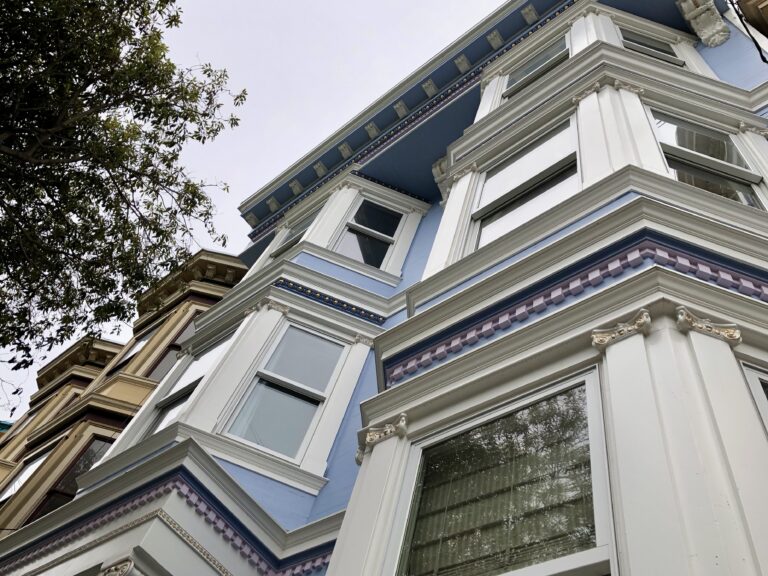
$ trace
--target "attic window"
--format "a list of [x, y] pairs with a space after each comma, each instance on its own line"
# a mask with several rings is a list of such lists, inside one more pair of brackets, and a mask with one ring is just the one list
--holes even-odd
[[348, 223], [337, 245], [336, 251], [357, 261], [379, 268], [383, 265], [394, 244], [396, 234], [403, 219], [403, 214], [389, 209], [368, 200], [364, 200]]
[[508, 77], [506, 90], [503, 96], [507, 97], [531, 83], [561, 63], [568, 59], [569, 51], [566, 38], [562, 37], [556, 42], [537, 52], [536, 54], [510, 73]]
[[683, 67], [686, 63], [677, 56], [672, 44], [635, 32], [621, 28], [620, 30], [623, 38], [623, 44], [625, 48]]

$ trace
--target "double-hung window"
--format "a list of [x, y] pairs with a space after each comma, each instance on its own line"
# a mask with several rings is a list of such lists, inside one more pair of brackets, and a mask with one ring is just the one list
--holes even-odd
[[744, 365], [743, 367], [746, 378], [754, 398], [758, 411], [768, 429], [768, 374], [750, 366]]
[[57, 482], [48, 492], [42, 502], [25, 524], [29, 523], [55, 510], [74, 499], [78, 489], [77, 478], [92, 468], [104, 455], [112, 443], [112, 439], [93, 438]]
[[340, 343], [290, 324], [253, 379], [229, 424], [228, 432], [232, 435], [289, 458], [299, 458], [307, 441], [307, 437], [320, 407], [326, 399], [336, 377], [345, 347]]
[[761, 176], [752, 172], [730, 135], [653, 110], [655, 129], [670, 169], [674, 176], [680, 181], [749, 206], [762, 207], [752, 186], [761, 182]]
[[392, 255], [396, 239], [405, 220], [404, 215], [367, 199], [363, 199], [350, 220], [346, 224], [341, 236], [336, 245], [335, 251], [359, 262], [378, 268], [386, 269], [387, 261]]
[[[195, 333], [194, 319], [191, 319], [162, 355], [148, 375], [149, 378], [160, 382], [170, 371], [176, 363], [178, 354], [181, 349], [181, 343]], [[194, 315], [199, 315], [199, 312]]]
[[566, 200], [578, 192], [580, 188], [580, 180], [577, 169], [575, 129], [571, 123], [567, 122], [499, 166], [488, 171], [477, 206], [472, 216], [480, 225], [478, 248], [502, 236], [549, 209]]
[[51, 453], [51, 448], [27, 460], [23, 465], [21, 469], [4, 488], [0, 494], [0, 506], [3, 504], [21, 489], [24, 484], [28, 481]]
[[609, 537], [605, 469], [596, 386], [590, 379], [572, 381], [566, 386], [519, 404], [510, 412], [424, 448], [399, 570], [399, 576], [473, 576], [522, 575], [605, 574], [609, 572]]
[[622, 28], [620, 28], [624, 47], [635, 52], [641, 53], [679, 66], [684, 67], [685, 63], [677, 54], [672, 44], [643, 34]]
[[271, 257], [275, 258], [282, 254], [300, 242], [306, 232], [312, 224], [320, 210], [316, 210], [289, 228], [286, 233], [279, 242], [277, 247], [271, 253]]
[[219, 358], [229, 339], [221, 342], [192, 361], [164, 395], [155, 405], [155, 413], [151, 423], [143, 437], [147, 437], [167, 427], [177, 419], [197, 386], [213, 366], [214, 362]]
[[566, 38], [563, 37], [555, 42], [536, 52], [536, 54], [524, 62], [508, 75], [506, 89], [504, 93], [505, 98], [510, 96], [544, 75], [569, 58], [569, 50]]

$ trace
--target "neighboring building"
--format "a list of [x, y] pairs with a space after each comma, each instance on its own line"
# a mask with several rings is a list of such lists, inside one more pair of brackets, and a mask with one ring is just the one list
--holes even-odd
[[0, 420], [0, 433], [4, 433], [4, 432], [8, 431], [13, 424], [14, 423], [10, 421]]
[[92, 338], [81, 339], [39, 370], [37, 379], [38, 391], [31, 396], [29, 409], [0, 439], [0, 537], [4, 537], [23, 526], [50, 513], [73, 499], [77, 490], [76, 477], [90, 469], [104, 454], [175, 362], [180, 349], [179, 342], [191, 333], [193, 318], [219, 300], [244, 274], [247, 268], [235, 257], [202, 250], [178, 271], [171, 274], [139, 299], [139, 316], [134, 324], [134, 338], [125, 345]]
[[[197, 318], [181, 355], [97, 467], [79, 477], [77, 498], [1, 541], [0, 573], [53, 575], [508, 576], [758, 576], [768, 574], [768, 224], [768, 69], [723, 2], [649, 0], [511, 1], [467, 33], [240, 206], [252, 229], [246, 276], [217, 304]], [[155, 360], [115, 358], [111, 364], [149, 368], [175, 338], [168, 330], [167, 344], [154, 347]]]

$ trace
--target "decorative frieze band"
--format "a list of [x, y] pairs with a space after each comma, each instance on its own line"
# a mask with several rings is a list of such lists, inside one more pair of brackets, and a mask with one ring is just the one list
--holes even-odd
[[381, 326], [387, 319], [383, 316], [367, 310], [357, 305], [350, 303], [331, 295], [323, 293], [319, 291], [290, 280], [280, 278], [273, 283], [273, 286], [292, 292], [343, 312]]
[[527, 297], [511, 296], [503, 302], [496, 303], [497, 312], [478, 312], [476, 321], [467, 320], [464, 329], [447, 328], [438, 335], [433, 336], [436, 341], [428, 346], [416, 346], [384, 361], [385, 387], [391, 387], [399, 384], [423, 370], [462, 354], [483, 341], [493, 339], [521, 325], [535, 315], [542, 315], [574, 297], [581, 297], [590, 290], [613, 278], [617, 278], [642, 265], [657, 265], [740, 294], [768, 303], [768, 273], [750, 274], [740, 266], [728, 267], [714, 258], [708, 259], [698, 250], [694, 252], [659, 244], [655, 239], [642, 239], [613, 256], [589, 266], [579, 264], [573, 267], [578, 271], [572, 276], [561, 277], [556, 283], [548, 285], [542, 282], [543, 287]]
[[606, 347], [636, 334], [648, 335], [650, 333], [651, 321], [650, 312], [646, 309], [641, 309], [637, 313], [628, 323], [619, 323], [615, 326], [610, 328], [593, 330], [592, 335], [592, 345], [601, 351], [604, 351]]
[[679, 330], [685, 333], [692, 331], [699, 332], [723, 340], [733, 347], [741, 343], [742, 339], [741, 332], [736, 324], [717, 324], [708, 319], [699, 318], [684, 306], [678, 306], [676, 309], [676, 321]]
[[[245, 561], [260, 574], [268, 574], [272, 576], [307, 576], [326, 566], [330, 561], [331, 551], [326, 551], [317, 556], [291, 565], [288, 559], [283, 567], [276, 567], [260, 553], [255, 544], [251, 544], [252, 536], [233, 524], [210, 503], [207, 498], [181, 476], [177, 475], [145, 489], [127, 499], [101, 509], [83, 520], [55, 533], [50, 537], [37, 542], [19, 554], [4, 560], [0, 565], [0, 573], [8, 573], [48, 555], [84, 537], [109, 523], [115, 522], [139, 508], [171, 493], [176, 493], [218, 534], [236, 550]], [[122, 561], [107, 568], [118, 572], [102, 572], [103, 576], [118, 576], [126, 561]], [[152, 514], [168, 517], [162, 509]], [[208, 557], [207, 561], [220, 564], [214, 557]]]
[[407, 414], [401, 413], [393, 422], [387, 423], [382, 426], [368, 428], [363, 441], [359, 443], [355, 458], [358, 465], [362, 464], [365, 453], [371, 449], [375, 445], [394, 435], [400, 438], [404, 438], [407, 434]]

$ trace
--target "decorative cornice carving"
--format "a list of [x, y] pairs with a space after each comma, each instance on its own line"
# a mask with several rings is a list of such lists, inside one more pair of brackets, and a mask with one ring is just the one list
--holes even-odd
[[572, 98], [572, 103], [577, 104], [591, 95], [598, 92], [602, 89], [603, 85], [599, 82], [595, 82], [590, 88], [578, 95]]
[[290, 308], [286, 305], [280, 303], [270, 298], [266, 298], [257, 305], [258, 310], [264, 309], [277, 311], [283, 315], [288, 315], [290, 312]]
[[727, 41], [730, 36], [730, 30], [715, 5], [713, 0], [677, 0], [676, 4], [680, 10], [684, 18], [706, 46], [711, 47], [715, 47], [720, 45]]
[[99, 576], [124, 576], [133, 568], [134, 564], [131, 559], [126, 559], [114, 564], [103, 570], [99, 574]]
[[473, 162], [471, 165], [464, 168], [458, 172], [453, 175], [452, 180], [454, 184], [456, 182], [468, 174], [478, 171], [477, 163]]
[[761, 136], [768, 138], [768, 128], [762, 128], [754, 125], [750, 125], [740, 121], [739, 128], [740, 132], [752, 132]]
[[742, 342], [741, 332], [736, 324], [717, 324], [708, 319], [699, 318], [692, 313], [684, 306], [677, 306], [676, 311], [677, 328], [682, 332], [686, 333], [692, 330], [698, 332], [718, 338], [726, 342], [732, 347], [734, 347]]
[[613, 84], [613, 87], [617, 90], [625, 90], [631, 92], [635, 94], [640, 95], [644, 94], [644, 89], [624, 82], [620, 80], [616, 79]]
[[370, 338], [361, 334], [356, 334], [355, 337], [355, 342], [363, 344], [368, 347], [372, 349], [374, 345], [374, 341]]
[[401, 413], [394, 421], [378, 427], [371, 427], [367, 429], [364, 439], [359, 445], [355, 456], [355, 460], [359, 466], [362, 463], [365, 453], [369, 451], [373, 446], [381, 442], [394, 435], [400, 438], [406, 437], [407, 433], [407, 414]]
[[608, 346], [636, 334], [642, 334], [647, 335], [650, 331], [651, 321], [650, 312], [646, 309], [641, 309], [637, 313], [628, 323], [619, 323], [612, 328], [592, 330], [592, 345], [602, 351]]

